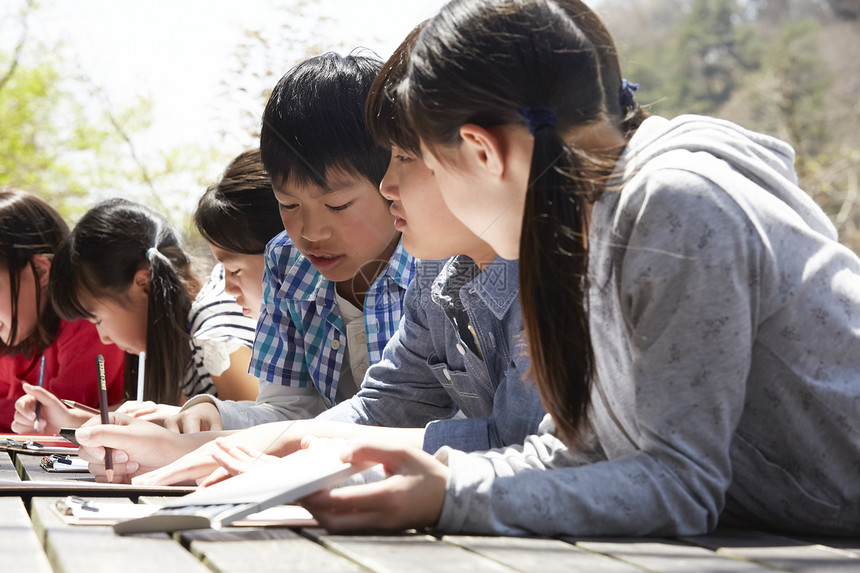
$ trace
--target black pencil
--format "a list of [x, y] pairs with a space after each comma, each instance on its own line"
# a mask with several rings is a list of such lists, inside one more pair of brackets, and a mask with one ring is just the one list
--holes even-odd
[[[45, 357], [43, 354], [40, 359], [40, 366], [38, 382], [38, 386], [43, 389], [44, 385], [45, 363]], [[38, 426], [40, 414], [41, 406], [41, 402], [37, 401], [35, 408], [35, 413], [34, 432], [38, 432]]]
[[[104, 358], [100, 353], [97, 357], [99, 392], [99, 400], [101, 420], [102, 424], [110, 424], [108, 408], [108, 401], [105, 376]], [[108, 482], [113, 482], [113, 474], [112, 451], [110, 447], [105, 447], [105, 471]]]

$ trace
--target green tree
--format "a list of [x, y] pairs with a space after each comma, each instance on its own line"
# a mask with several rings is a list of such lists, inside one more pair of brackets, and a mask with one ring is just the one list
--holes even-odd
[[751, 36], [743, 24], [736, 0], [692, 0], [681, 24], [676, 32], [672, 59], [675, 64], [672, 83], [669, 87], [670, 104], [675, 110], [692, 113], [712, 113], [729, 100], [738, 83], [741, 72], [755, 66], [755, 59], [747, 56]]

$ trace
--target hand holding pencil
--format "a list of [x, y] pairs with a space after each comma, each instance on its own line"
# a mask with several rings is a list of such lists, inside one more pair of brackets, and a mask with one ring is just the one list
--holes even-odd
[[[17, 399], [14, 406], [15, 410], [11, 427], [12, 431], [21, 434], [32, 434], [36, 425], [36, 410], [39, 410], [38, 432], [44, 434], [55, 434], [63, 427], [78, 427], [100, 412], [85, 405], [70, 401], [64, 401], [46, 388], [41, 388], [36, 384], [30, 384], [23, 381], [22, 386], [24, 394]], [[47, 385], [50, 373], [46, 372], [45, 377], [45, 384]]]
[[[99, 393], [100, 416], [102, 424], [110, 424], [110, 420], [108, 408], [108, 400], [105, 375], [104, 360], [103, 355], [99, 354], [97, 358]], [[105, 473], [108, 482], [113, 482], [113, 472], [112, 451], [110, 447], [105, 447]]]

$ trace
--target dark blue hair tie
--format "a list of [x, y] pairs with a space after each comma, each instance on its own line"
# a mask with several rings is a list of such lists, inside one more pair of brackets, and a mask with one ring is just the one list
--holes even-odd
[[546, 107], [521, 107], [516, 110], [524, 119], [532, 135], [533, 135], [539, 130], [547, 127], [554, 128], [559, 124], [555, 113], [550, 109]]
[[634, 105], [634, 94], [639, 88], [639, 83], [631, 83], [626, 79], [622, 79], [622, 84], [619, 90], [619, 101], [622, 107], [629, 107]]

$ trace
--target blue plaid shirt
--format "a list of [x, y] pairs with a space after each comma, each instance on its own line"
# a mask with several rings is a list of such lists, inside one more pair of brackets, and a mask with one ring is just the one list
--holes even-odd
[[[284, 231], [267, 244], [265, 257], [266, 263], [263, 282], [263, 302], [258, 320], [250, 371], [264, 381], [289, 386], [303, 387], [312, 382], [328, 407], [334, 406], [347, 339], [335, 296], [335, 283], [324, 278], [294, 246]], [[396, 331], [401, 317], [405, 292], [415, 273], [414, 260], [399, 243], [388, 264], [365, 295], [364, 311], [369, 363], [373, 364], [381, 360], [383, 348]]]

